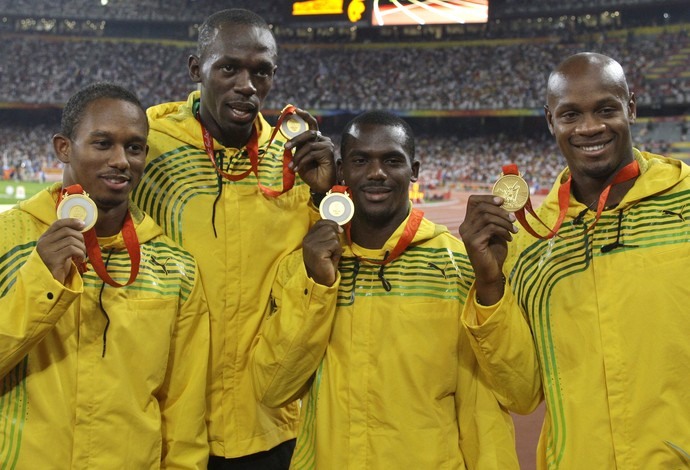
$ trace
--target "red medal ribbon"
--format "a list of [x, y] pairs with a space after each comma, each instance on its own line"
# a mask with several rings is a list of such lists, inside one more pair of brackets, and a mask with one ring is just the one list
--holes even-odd
[[[258, 186], [264, 194], [270, 197], [277, 197], [290, 190], [294, 186], [295, 178], [295, 172], [288, 167], [292, 160], [292, 154], [291, 150], [284, 148], [283, 153], [282, 178], [282, 183], [283, 189], [279, 191], [274, 190], [261, 184], [259, 177], [258, 170], [260, 163], [263, 158], [259, 159], [258, 152], [258, 132], [256, 124], [253, 129], [246, 147], [250, 162], [250, 168], [245, 172], [238, 174], [231, 174], [224, 171], [217, 166], [215, 158], [213, 138], [210, 133], [204, 126], [200, 119], [198, 110], [196, 117], [201, 127], [205, 150], [216, 171], [224, 178], [230, 181], [238, 181], [243, 179], [251, 173], [255, 174]], [[281, 113], [271, 135], [266, 148], [268, 149], [273, 141], [284, 119], [289, 116], [296, 113], [296, 108], [289, 104]]]
[[[113, 287], [122, 287], [132, 284], [138, 275], [140, 264], [140, 246], [134, 225], [129, 211], [127, 211], [122, 230], [123, 239], [131, 261], [130, 278], [125, 284], [120, 284], [113, 280], [108, 273], [102, 258], [101, 251], [98, 242], [95, 227], [85, 232], [84, 235], [88, 258], [95, 271], [102, 280]], [[57, 202], [58, 206], [65, 194], [83, 194], [84, 190], [78, 183], [65, 188], [60, 193]], [[86, 263], [82, 263], [78, 268], [81, 275], [86, 271]]]
[[[358, 260], [372, 264], [381, 265], [385, 265], [391, 262], [401, 255], [408, 247], [414, 238], [421, 224], [424, 214], [421, 210], [413, 208], [408, 219], [408, 220], [398, 241], [392, 252], [382, 261], [372, 260], [363, 258], [355, 254]], [[346, 236], [351, 249], [352, 249], [352, 243], [350, 233], [350, 224], [347, 224], [346, 229]]]
[[[516, 217], [522, 226], [533, 236], [540, 239], [549, 239], [557, 235], [560, 228], [565, 218], [569, 204], [570, 193], [572, 182], [572, 175], [569, 175], [567, 181], [560, 186], [558, 190], [559, 216], [553, 229], [549, 228], [536, 214], [531, 203], [531, 199], [528, 194], [528, 199], [524, 207], [515, 212]], [[613, 186], [630, 180], [636, 177], [640, 174], [638, 161], [634, 160], [619, 171], [610, 183], [604, 188], [599, 197], [595, 219], [593, 223], [584, 231], [586, 233], [594, 228], [598, 222], [604, 209], [610, 191]], [[547, 235], [539, 235], [528, 223], [525, 216], [525, 209], [540, 223], [550, 231]], [[513, 164], [503, 166], [503, 174], [519, 174], [517, 165]]]
[[334, 192], [346, 194], [351, 198], [352, 198], [352, 194], [350, 189], [348, 186], [340, 185], [334, 185], [331, 189], [332, 192]]

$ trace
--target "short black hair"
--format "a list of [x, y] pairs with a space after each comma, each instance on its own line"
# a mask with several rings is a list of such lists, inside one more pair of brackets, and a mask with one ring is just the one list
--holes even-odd
[[379, 110], [374, 110], [365, 112], [357, 116], [347, 123], [343, 131], [341, 139], [341, 159], [345, 154], [345, 149], [352, 137], [352, 128], [358, 125], [374, 125], [396, 127], [402, 129], [405, 135], [405, 140], [403, 143], [403, 147], [410, 158], [410, 163], [415, 162], [415, 140], [414, 133], [410, 125], [404, 120], [391, 112]]
[[200, 56], [213, 39], [215, 30], [220, 26], [225, 24], [253, 26], [268, 31], [274, 37], [272, 29], [262, 17], [249, 10], [236, 8], [222, 10], [215, 13], [206, 18], [206, 19], [199, 28], [196, 54]]
[[81, 89], [70, 98], [63, 109], [61, 120], [61, 128], [60, 133], [64, 136], [71, 139], [74, 137], [74, 133], [88, 105], [92, 102], [101, 99], [112, 99], [125, 101], [137, 105], [145, 114], [145, 110], [137, 97], [134, 93], [123, 87], [112, 83], [104, 82], [97, 82], [89, 85]]

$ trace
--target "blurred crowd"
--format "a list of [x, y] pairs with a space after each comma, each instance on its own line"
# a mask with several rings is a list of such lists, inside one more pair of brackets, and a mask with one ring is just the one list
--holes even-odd
[[[690, 77], [687, 72], [688, 31], [678, 27], [662, 33], [592, 34], [573, 40], [550, 38], [465, 43], [310, 45], [285, 44], [280, 47], [279, 66], [274, 86], [265, 103], [265, 109], [278, 110], [291, 103], [319, 114], [354, 113], [370, 109], [386, 109], [414, 115], [416, 111], [438, 115], [471, 114], [498, 115], [507, 110], [541, 110], [544, 100], [546, 79], [553, 66], [569, 54], [585, 50], [603, 52], [622, 63], [640, 108], [660, 109], [665, 106], [690, 103]], [[135, 91], [146, 107], [161, 102], [183, 100], [193, 88], [185, 66], [195, 47], [192, 42], [156, 42], [131, 39], [93, 39], [2, 34], [3, 52], [0, 56], [0, 101], [13, 106], [59, 106], [82, 86], [95, 81], [112, 81]], [[517, 138], [499, 134], [489, 137], [419, 136], [418, 154], [423, 163], [420, 183], [424, 189], [432, 189], [467, 183], [488, 184], [499, 174], [502, 164], [515, 161], [534, 189], [548, 187], [564, 164], [551, 138]], [[60, 168], [53, 155], [50, 136], [58, 130], [47, 125], [0, 127], [0, 154], [4, 178], [43, 180], [45, 169]], [[197, 0], [122, 2], [112, 1], [109, 5], [133, 9], [133, 15], [156, 11], [159, 16], [175, 9], [197, 9], [200, 18], [219, 8], [218, 2]], [[22, 10], [31, 5], [37, 12], [65, 8], [82, 8], [85, 13], [94, 7], [94, 2], [83, 0], [22, 0], [14, 1], [0, 0], [0, 8]], [[635, 140], [643, 149], [667, 154], [670, 142], [649, 137], [644, 127]], [[253, 1], [253, 10], [276, 8]], [[232, 6], [250, 6], [247, 0]], [[507, 2], [518, 6], [518, 0]]]
[[[546, 40], [505, 42], [492, 45], [435, 43], [402, 47], [398, 45], [324, 46], [283, 46], [281, 50], [275, 84], [266, 104], [270, 109], [280, 109], [287, 103], [318, 110], [362, 110], [380, 108], [403, 111], [426, 110], [438, 111], [542, 108], [547, 72], [563, 57], [582, 50], [598, 51], [613, 57], [624, 65], [630, 83], [637, 94], [640, 106], [690, 103], [690, 78], [682, 67], [666, 76], [660, 76], [655, 72], [685, 47], [690, 47], [687, 31], [645, 36], [614, 36], [596, 35], [586, 42], [563, 43]], [[30, 36], [3, 36], [3, 53], [0, 57], [0, 102], [59, 104], [86, 83], [102, 80], [113, 81], [136, 91], [145, 105], [183, 99], [193, 87], [186, 69], [187, 57], [195, 51], [190, 43], [159, 43], [108, 39], [76, 40]]]
[[[549, 188], [561, 170], [565, 167], [565, 163], [552, 137], [545, 132], [537, 137], [515, 137], [500, 133], [475, 137], [462, 137], [448, 133], [443, 135], [419, 134], [416, 140], [416, 156], [422, 162], [419, 178], [420, 189], [430, 194], [438, 194], [449, 189], [465, 189], [488, 188], [500, 173], [502, 166], [508, 163], [515, 163], [534, 191], [545, 190]], [[56, 125], [18, 126], [0, 127], [0, 158], [5, 179], [29, 181], [46, 181], [46, 172], [59, 176], [59, 171], [61, 164], [54, 156], [51, 141], [51, 136], [59, 130]], [[670, 149], [668, 141], [649, 139], [651, 125], [633, 125], [635, 147], [657, 153], [668, 154]], [[679, 140], [687, 139], [687, 122], [654, 124], [680, 134]], [[331, 135], [338, 150], [339, 146], [339, 135]]]
[[227, 1], [215, 0], [110, 0], [106, 1], [90, 0], [0, 0], [0, 11], [4, 14], [44, 15], [54, 17], [130, 20], [174, 21], [180, 22], [201, 21], [210, 14], [221, 9], [232, 7], [251, 9], [270, 21], [282, 18], [285, 7], [278, 2], [247, 0], [234, 0], [230, 6]]

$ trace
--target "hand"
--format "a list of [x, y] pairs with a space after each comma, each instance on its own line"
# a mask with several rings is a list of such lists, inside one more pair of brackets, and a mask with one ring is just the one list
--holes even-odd
[[81, 263], [86, 257], [86, 249], [83, 235], [81, 231], [85, 225], [81, 220], [68, 218], [58, 220], [51, 225], [39, 238], [36, 246], [36, 250], [41, 259], [57, 281], [63, 284], [70, 272], [73, 258], [76, 263]]
[[477, 293], [477, 299], [484, 305], [492, 305], [498, 302], [503, 295], [504, 283], [502, 270], [507, 254], [507, 243], [512, 240], [512, 234], [518, 231], [517, 226], [513, 224], [515, 216], [499, 206], [504, 202], [502, 198], [490, 195], [473, 195], [468, 199], [466, 217], [460, 226], [459, 231], [475, 273], [475, 285]]
[[289, 149], [295, 149], [291, 166], [294, 171], [298, 172], [303, 181], [308, 184], [311, 190], [318, 193], [325, 193], [330, 190], [335, 183], [335, 168], [334, 145], [330, 138], [322, 135], [318, 129], [318, 125], [314, 117], [304, 110], [296, 109], [296, 113], [308, 123], [310, 129], [288, 141], [285, 147]]
[[303, 258], [306, 270], [308, 274], [316, 283], [327, 286], [332, 286], [336, 279], [339, 261], [343, 251], [340, 242], [339, 236], [344, 230], [336, 223], [329, 220], [318, 220], [308, 232], [303, 241]]

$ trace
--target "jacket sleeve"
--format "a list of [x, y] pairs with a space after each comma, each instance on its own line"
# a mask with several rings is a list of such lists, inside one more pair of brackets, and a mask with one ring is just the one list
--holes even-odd
[[181, 305], [171, 345], [165, 381], [159, 395], [159, 401], [161, 410], [163, 447], [161, 462], [161, 469], [206, 469], [209, 452], [208, 448], [205, 416], [206, 412], [206, 390], [209, 352], [210, 346], [208, 309], [197, 266], [195, 272], [195, 281], [187, 300]]
[[308, 277], [302, 259], [302, 251], [298, 250], [281, 261], [272, 291], [272, 309], [264, 320], [259, 333], [253, 342], [250, 353], [250, 366], [256, 398], [264, 405], [270, 407], [280, 407], [295, 400], [305, 392], [312, 376], [321, 362], [328, 344], [335, 312], [337, 295], [340, 278], [339, 274], [333, 286], [328, 287], [317, 284]]
[[511, 415], [499, 402], [475, 357], [466, 334], [459, 324], [460, 330], [458, 345], [458, 377], [455, 395], [455, 401], [460, 440], [459, 444], [467, 469], [490, 470], [520, 470], [515, 444], [514, 426]]
[[496, 305], [488, 307], [480, 306], [476, 301], [474, 284], [469, 293], [462, 315], [463, 324], [467, 331], [471, 346], [482, 369], [490, 381], [501, 404], [511, 411], [520, 414], [528, 414], [535, 410], [542, 399], [541, 379], [538, 358], [529, 326], [511, 290], [506, 287], [504, 296]]
[[55, 280], [34, 248], [25, 259], [12, 251], [0, 257], [0, 328], [0, 377], [4, 376], [16, 366], [50, 331], [83, 291], [82, 280], [74, 265], [64, 285]]

